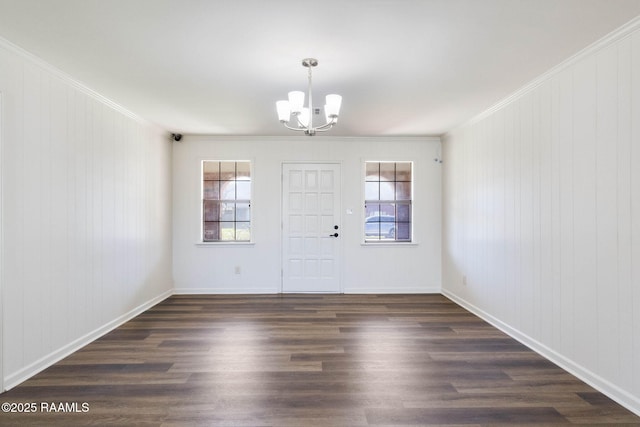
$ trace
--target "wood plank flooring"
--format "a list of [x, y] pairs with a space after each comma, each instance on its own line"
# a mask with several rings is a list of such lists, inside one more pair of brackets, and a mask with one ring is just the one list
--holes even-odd
[[[37, 403], [37, 413], [0, 413], [1, 426], [82, 426], [86, 425], [155, 426], [297, 426], [538, 425], [640, 425], [640, 418], [441, 295], [311, 295], [199, 296], [174, 296], [8, 392], [0, 395], [0, 402]], [[42, 405], [64, 403], [71, 412], [43, 412]]]

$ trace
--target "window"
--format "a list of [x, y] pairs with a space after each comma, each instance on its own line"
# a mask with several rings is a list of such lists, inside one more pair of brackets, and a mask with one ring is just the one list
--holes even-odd
[[411, 242], [412, 236], [412, 162], [365, 162], [365, 221], [364, 226], [365, 242]]
[[251, 240], [251, 166], [249, 161], [202, 161], [202, 242], [237, 241], [247, 242]]

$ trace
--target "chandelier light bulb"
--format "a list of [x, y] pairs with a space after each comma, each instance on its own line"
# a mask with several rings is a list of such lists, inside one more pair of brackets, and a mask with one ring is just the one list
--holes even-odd
[[279, 120], [283, 123], [288, 123], [291, 115], [290, 102], [286, 100], [281, 100], [276, 102], [276, 106]]
[[341, 108], [342, 96], [335, 94], [331, 94], [326, 96], [325, 113], [327, 117], [333, 118], [333, 117], [337, 118], [339, 114], [340, 106]]

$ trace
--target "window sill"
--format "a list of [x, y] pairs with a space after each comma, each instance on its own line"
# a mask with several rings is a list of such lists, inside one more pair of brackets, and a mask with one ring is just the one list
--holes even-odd
[[361, 246], [366, 247], [398, 247], [415, 246], [420, 245], [416, 242], [363, 242], [362, 241]]
[[222, 242], [196, 242], [195, 245], [199, 247], [216, 247], [225, 246], [229, 247], [242, 246], [254, 246], [255, 242], [252, 241], [248, 242], [220, 241]]

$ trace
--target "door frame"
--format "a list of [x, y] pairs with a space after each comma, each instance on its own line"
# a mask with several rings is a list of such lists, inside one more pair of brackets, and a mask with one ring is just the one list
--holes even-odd
[[[285, 165], [293, 165], [298, 164], [302, 165], [317, 164], [337, 165], [340, 169], [340, 178], [338, 182], [340, 193], [339, 201], [337, 199], [340, 226], [343, 232], [344, 216], [342, 211], [343, 175], [343, 161], [339, 160], [287, 160], [280, 163], [280, 173], [281, 175], [280, 184], [280, 263], [281, 277], [279, 289], [279, 294], [284, 294], [284, 264], [285, 260], [284, 251], [284, 198], [285, 194], [284, 189], [284, 169]], [[343, 239], [339, 239], [337, 243], [339, 246], [339, 255], [340, 269], [337, 277], [339, 284], [338, 294], [344, 294], [343, 267]], [[324, 292], [316, 292], [316, 294], [321, 294]], [[345, 234], [339, 233], [343, 236]]]

